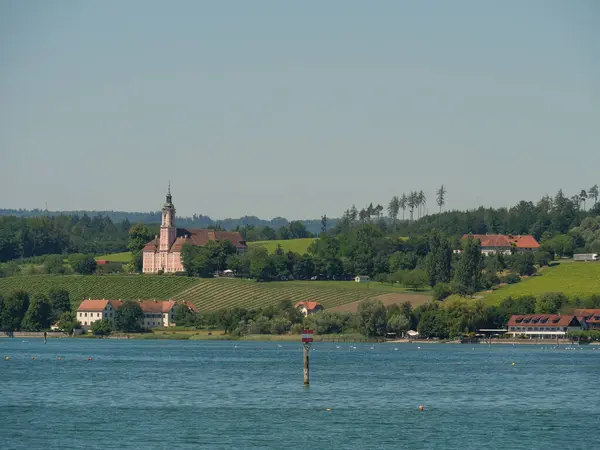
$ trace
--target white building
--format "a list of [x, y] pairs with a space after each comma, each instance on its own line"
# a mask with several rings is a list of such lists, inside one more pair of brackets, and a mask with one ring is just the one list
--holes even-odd
[[371, 281], [369, 276], [361, 275], [357, 275], [355, 278], [355, 282], [359, 283], [363, 283]]
[[[185, 302], [179, 302], [172, 300], [166, 301], [148, 300], [138, 302], [144, 314], [142, 322], [142, 327], [146, 329], [150, 329], [154, 327], [167, 327], [175, 325], [174, 316], [175, 307], [180, 304], [187, 307], [192, 311], [197, 312], [196, 308], [193, 304]], [[124, 303], [120, 300], [107, 300], [105, 299], [99, 300], [88, 299], [83, 301], [78, 308], [76, 318], [81, 324], [86, 329], [90, 328], [93, 323], [99, 320], [108, 319], [114, 324], [115, 313]]]
[[581, 331], [583, 325], [576, 316], [572, 315], [546, 314], [529, 314], [527, 315], [512, 315], [507, 324], [508, 333], [514, 337], [519, 336], [525, 336], [529, 338], [542, 339], [550, 339], [565, 338], [570, 331]]

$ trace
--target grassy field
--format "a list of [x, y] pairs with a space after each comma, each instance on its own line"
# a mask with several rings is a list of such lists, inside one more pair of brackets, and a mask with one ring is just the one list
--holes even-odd
[[308, 248], [317, 238], [301, 238], [303, 239], [280, 240], [264, 241], [260, 241], [250, 242], [247, 244], [251, 247], [256, 246], [262, 246], [266, 248], [269, 253], [273, 253], [277, 247], [277, 245], [281, 245], [282, 249], [286, 252], [291, 250], [292, 251], [301, 254], [307, 253]]
[[31, 294], [42, 293], [46, 294], [52, 289], [65, 289], [69, 292], [73, 304], [78, 305], [82, 298], [133, 299], [168, 299], [198, 282], [197, 278], [142, 275], [105, 275], [101, 276], [93, 275], [86, 276], [82, 275], [33, 275], [31, 276], [19, 276], [0, 278], [0, 293], [5, 295], [11, 291], [18, 289], [26, 290]]
[[523, 280], [519, 283], [503, 287], [485, 296], [486, 303], [491, 304], [497, 304], [504, 298], [509, 296], [536, 295], [549, 292], [561, 292], [567, 295], [579, 295], [583, 296], [593, 294], [600, 294], [600, 263], [592, 263], [579, 262], [577, 263], [562, 263], [556, 266], [544, 269], [539, 276], [531, 277]]
[[273, 304], [289, 299], [294, 302], [302, 300], [317, 300], [326, 308], [332, 308], [351, 303], [348, 310], [355, 310], [358, 301], [369, 298], [379, 298], [387, 304], [411, 301], [416, 305], [428, 299], [428, 295], [411, 293], [405, 289], [377, 283], [359, 283], [336, 281], [298, 281], [259, 283], [255, 281], [225, 278], [204, 279], [174, 276], [126, 275], [83, 276], [79, 275], [31, 275], [0, 278], [0, 294], [5, 295], [16, 289], [24, 289], [31, 294], [42, 293], [46, 294], [53, 288], [67, 289], [75, 306], [84, 298], [131, 299], [173, 299], [191, 301], [202, 311], [211, 311], [235, 306], [250, 308], [256, 308]]
[[120, 253], [116, 253], [103, 255], [95, 257], [96, 260], [105, 260], [111, 262], [122, 262], [129, 263], [131, 260], [131, 253], [129, 252], [124, 252]]

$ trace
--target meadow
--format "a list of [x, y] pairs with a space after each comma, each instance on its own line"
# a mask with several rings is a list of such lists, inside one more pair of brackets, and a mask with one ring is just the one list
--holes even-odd
[[261, 246], [267, 249], [268, 253], [274, 253], [274, 252], [279, 244], [285, 252], [290, 251], [301, 254], [307, 253], [309, 247], [317, 238], [299, 238], [301, 239], [279, 240], [261, 241], [249, 242], [248, 245], [250, 247]]
[[485, 295], [485, 301], [489, 304], [497, 304], [504, 298], [509, 296], [538, 295], [549, 292], [560, 292], [570, 296], [584, 296], [592, 294], [600, 294], [600, 262], [576, 262], [574, 263], [561, 263], [553, 267], [546, 268], [538, 275], [524, 279], [519, 283], [502, 287], [489, 294]]
[[123, 253], [119, 253], [107, 254], [95, 257], [96, 260], [104, 260], [110, 262], [118, 262], [129, 263], [131, 260], [131, 253], [129, 252], [121, 252]]

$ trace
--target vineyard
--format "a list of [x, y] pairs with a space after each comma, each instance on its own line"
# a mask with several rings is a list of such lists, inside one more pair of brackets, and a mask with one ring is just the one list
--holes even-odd
[[52, 289], [65, 289], [69, 292], [73, 305], [77, 306], [82, 298], [138, 299], [168, 299], [197, 283], [199, 279], [184, 277], [150, 276], [146, 275], [142, 276], [110, 275], [99, 276], [95, 275], [86, 276], [82, 275], [34, 275], [30, 276], [19, 276], [0, 278], [0, 295], [5, 295], [11, 291], [18, 289], [26, 290], [31, 294], [42, 293], [46, 294]]
[[290, 251], [301, 254], [307, 253], [309, 246], [317, 239], [313, 238], [298, 238], [300, 239], [281, 240], [261, 241], [249, 242], [248, 244], [250, 247], [261, 246], [267, 249], [268, 253], [274, 253], [278, 245], [282, 245], [281, 246], [284, 252]]
[[[330, 308], [344, 304], [354, 302], [388, 293], [404, 293], [405, 298], [407, 295], [403, 290], [389, 286], [377, 285], [368, 286], [350, 282], [298, 281], [259, 283], [254, 281], [222, 278], [220, 279], [202, 279], [185, 291], [177, 295], [177, 299], [189, 301], [195, 304], [200, 311], [209, 311], [232, 307], [256, 308], [273, 304], [288, 299], [294, 302], [302, 300], [315, 300], [319, 302], [326, 308]], [[414, 296], [420, 299], [424, 296]]]
[[212, 311], [224, 308], [237, 307], [255, 308], [275, 304], [281, 300], [299, 301], [313, 299], [320, 302], [326, 309], [378, 296], [396, 296], [404, 300], [414, 298], [416, 303], [423, 301], [424, 296], [411, 294], [402, 289], [377, 283], [358, 284], [353, 282], [319, 281], [298, 281], [259, 283], [255, 281], [226, 278], [204, 279], [177, 276], [127, 275], [89, 275], [33, 275], [0, 278], [0, 295], [5, 295], [16, 289], [26, 290], [32, 295], [39, 293], [47, 294], [51, 289], [64, 289], [69, 292], [73, 305], [77, 307], [82, 298], [131, 299], [173, 299], [190, 301], [196, 305], [200, 311]]

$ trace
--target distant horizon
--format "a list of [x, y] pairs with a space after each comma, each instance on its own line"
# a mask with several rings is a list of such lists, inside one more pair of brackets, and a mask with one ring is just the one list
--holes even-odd
[[[18, 211], [32, 212], [36, 211], [52, 213], [60, 213], [64, 214], [81, 212], [92, 213], [104, 213], [109, 212], [113, 213], [134, 214], [160, 214], [162, 208], [146, 211], [139, 210], [111, 209], [75, 209], [29, 208], [8, 208], [0, 205], [0, 211], [9, 211], [13, 210]], [[270, 221], [278, 219], [284, 219], [290, 221], [298, 220], [299, 221], [320, 220], [323, 214], [314, 217], [306, 216], [301, 218], [295, 217], [287, 217], [283, 215], [263, 216], [248, 214], [243, 214], [217, 218], [208, 214], [196, 212], [189, 214], [176, 213], [176, 217], [184, 219], [191, 218], [195, 215], [208, 218], [215, 222], [230, 220], [234, 220], [245, 217], [255, 217], [261, 220]], [[442, 213], [447, 212], [463, 212], [476, 210], [482, 207], [486, 209], [490, 208], [495, 209], [515, 207], [520, 201], [530, 202], [536, 205], [539, 200], [546, 196], [554, 198], [561, 189], [565, 197], [569, 199], [575, 195], [579, 195], [580, 192], [574, 193], [566, 192], [561, 188], [557, 188], [555, 192], [550, 194], [545, 194], [537, 199], [528, 199], [522, 198], [511, 204], [496, 207], [482, 204], [474, 207], [460, 208], [442, 208]], [[336, 220], [342, 218], [344, 211], [352, 207], [352, 203], [343, 208], [339, 215], [327, 215], [328, 219]], [[439, 206], [433, 205], [434, 210], [430, 211], [429, 204], [423, 216], [439, 214]], [[387, 205], [390, 199], [384, 203], [380, 202], [372, 202], [375, 207], [378, 203], [384, 207], [383, 216], [387, 217]], [[177, 211], [179, 210], [176, 196], [172, 191], [173, 199], [173, 203]], [[358, 210], [368, 207], [368, 205], [360, 205], [354, 204]], [[592, 202], [588, 199], [587, 211], [594, 206]], [[435, 203], [435, 198], [429, 200]]]

